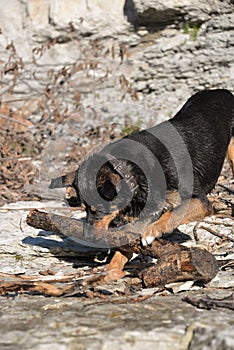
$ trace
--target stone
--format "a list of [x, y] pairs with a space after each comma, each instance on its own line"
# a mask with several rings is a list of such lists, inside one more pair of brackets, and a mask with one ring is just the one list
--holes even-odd
[[23, 28], [24, 17], [24, 13], [23, 8], [21, 4], [18, 0], [14, 0], [7, 2], [3, 1], [5, 0], [0, 0], [0, 6], [1, 10], [0, 15], [1, 30], [7, 29], [7, 31], [5, 34], [9, 42], [10, 42], [15, 34], [20, 33], [22, 32]]
[[187, 281], [185, 282], [178, 282], [167, 284], [164, 286], [168, 289], [173, 291], [173, 293], [177, 293], [179, 292], [191, 290], [192, 285], [193, 287], [194, 281]]
[[96, 32], [98, 28], [104, 30], [111, 22], [113, 27], [109, 27], [109, 31], [112, 29], [118, 29], [124, 21], [123, 12], [124, 0], [119, 1], [117, 0], [110, 2], [103, 0], [90, 0], [88, 1], [84, 0], [80, 0], [75, 2], [72, 0], [68, 0], [65, 2], [62, 0], [50, 0], [50, 20], [52, 24], [58, 28], [63, 29], [67, 27], [69, 23], [73, 23], [74, 26], [83, 33], [88, 32]]
[[85, 18], [87, 16], [89, 9], [88, 2], [84, 0], [80, 0], [76, 1], [68, 0], [65, 2], [62, 0], [51, 0], [50, 3], [50, 19], [51, 23], [59, 28], [65, 28], [67, 27], [69, 22], [75, 23], [73, 24], [75, 25], [79, 25], [81, 20], [81, 18]]
[[29, 19], [29, 20], [33, 26], [37, 31], [49, 25], [50, 8], [50, 4], [49, 0], [40, 1], [36, 0], [28, 0], [27, 3], [27, 12]]
[[234, 288], [234, 283], [233, 279], [230, 275], [229, 271], [220, 271], [218, 275], [210, 282], [207, 285], [207, 287], [214, 288], [224, 288], [222, 289], [229, 288]]
[[173, 23], [177, 23], [183, 17], [185, 21], [192, 22], [202, 22], [206, 21], [210, 18], [210, 14], [216, 11], [221, 8], [221, 1], [215, 1], [211, 3], [207, 2], [205, 3], [199, 0], [194, 1], [192, 5], [189, 0], [168, 0], [164, 1], [154, 0], [149, 1], [135, 0], [127, 0], [125, 4], [125, 14], [130, 22], [135, 26], [141, 26], [143, 25], [152, 29], [155, 28], [163, 28]]

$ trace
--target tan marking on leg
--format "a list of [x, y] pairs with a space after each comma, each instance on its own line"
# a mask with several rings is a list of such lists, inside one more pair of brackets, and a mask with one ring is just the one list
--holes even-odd
[[119, 251], [116, 251], [113, 256], [110, 263], [106, 266], [106, 268], [104, 272], [93, 276], [85, 280], [85, 283], [90, 285], [95, 286], [105, 283], [109, 283], [118, 280], [122, 278], [126, 275], [126, 271], [123, 271], [125, 265], [128, 261], [131, 258], [132, 254], [128, 255], [129, 254], [124, 254]]
[[110, 222], [118, 215], [119, 211], [120, 210], [115, 210], [117, 211], [114, 211], [110, 214], [103, 217], [102, 219], [95, 222], [95, 225], [97, 228], [101, 228], [108, 229]]
[[125, 265], [132, 256], [132, 254], [128, 255], [129, 254], [124, 254], [119, 251], [116, 251], [111, 261], [107, 266], [106, 271], [106, 273], [103, 280], [104, 280], [104, 282], [114, 281], [119, 279], [125, 276], [126, 274], [127, 273], [123, 271]]
[[165, 207], [169, 209], [170, 210], [174, 208], [180, 204], [181, 204], [181, 197], [179, 193], [179, 191], [175, 190], [170, 190], [166, 192], [166, 198]]
[[227, 152], [226, 157], [229, 163], [232, 170], [233, 176], [234, 178], [234, 137], [232, 137], [230, 142], [228, 148]]
[[117, 251], [116, 251], [109, 264], [107, 267], [107, 271], [114, 270], [123, 270], [123, 269], [125, 265], [128, 261], [128, 257], [124, 255], [121, 252]]
[[161, 237], [163, 233], [167, 233], [172, 231], [181, 224], [185, 224], [193, 221], [203, 219], [206, 215], [211, 215], [212, 211], [208, 209], [207, 204], [202, 202], [201, 200], [196, 198], [192, 198], [191, 200], [182, 202], [183, 203], [171, 211], [169, 211], [162, 215], [159, 220], [149, 225], [145, 231], [142, 236], [142, 243], [144, 247], [148, 244], [151, 244], [154, 239]]
[[69, 187], [66, 187], [66, 191], [65, 198], [68, 200], [72, 198], [73, 197], [77, 198], [77, 194], [75, 189], [71, 186], [67, 186]]

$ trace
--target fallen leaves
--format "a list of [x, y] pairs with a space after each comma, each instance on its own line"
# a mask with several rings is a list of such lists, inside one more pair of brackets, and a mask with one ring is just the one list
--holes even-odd
[[[34, 294], [41, 294], [46, 296], [50, 296], [57, 297], [62, 296], [74, 290], [75, 283], [79, 278], [79, 274], [73, 274], [67, 275], [57, 276], [51, 271], [43, 271], [45, 272], [40, 271], [40, 276], [33, 276], [10, 274], [0, 273], [0, 295], [7, 295], [27, 293]], [[51, 277], [50, 273], [53, 273]]]
[[49, 283], [39, 282], [33, 282], [27, 281], [23, 282], [19, 282], [13, 281], [15, 282], [1, 283], [0, 284], [0, 292], [3, 296], [4, 295], [12, 293], [23, 293], [27, 292], [33, 294], [42, 294], [46, 296], [51, 296], [58, 297], [63, 295], [67, 292], [71, 291], [73, 286], [69, 285], [64, 287], [58, 287], [54, 285]]
[[[22, 274], [19, 275], [15, 274], [0, 273], [0, 294], [3, 296], [15, 296], [19, 294], [38, 294], [46, 296], [54, 297], [69, 296], [82, 297], [90, 299], [98, 298], [106, 300], [114, 294], [129, 297], [134, 293], [129, 292], [131, 288], [130, 281], [132, 285], [132, 279], [129, 280], [129, 284], [125, 281], [123, 286], [107, 284], [105, 280], [106, 273], [103, 270], [103, 266], [99, 269], [95, 268], [85, 272], [83, 271], [66, 275], [59, 275], [52, 271], [40, 271], [38, 276], [30, 276]], [[94, 279], [100, 280], [101, 275], [103, 278], [103, 285], [99, 287], [95, 287]], [[134, 283], [139, 285], [139, 278]]]

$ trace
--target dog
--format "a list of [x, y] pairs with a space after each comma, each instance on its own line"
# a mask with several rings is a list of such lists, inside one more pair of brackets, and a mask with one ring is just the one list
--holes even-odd
[[[82, 163], [76, 171], [52, 180], [50, 188], [63, 187], [67, 188], [66, 194], [68, 202], [73, 206], [84, 206], [87, 214], [86, 222], [98, 228], [119, 227], [138, 219], [157, 213], [158, 219], [148, 225], [142, 235], [142, 245], [147, 246], [165, 233], [170, 233], [180, 225], [202, 219], [206, 216], [212, 214], [212, 206], [207, 197], [217, 182], [226, 156], [231, 166], [234, 176], [234, 97], [230, 91], [222, 89], [200, 91], [191, 96], [175, 116], [169, 120], [151, 128], [133, 133], [104, 147], [100, 152], [91, 156]], [[129, 258], [117, 250], [109, 265], [108, 270], [122, 270]]]

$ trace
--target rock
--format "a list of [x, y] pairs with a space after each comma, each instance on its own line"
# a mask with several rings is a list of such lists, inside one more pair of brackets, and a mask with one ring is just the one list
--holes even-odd
[[[168, 0], [164, 1], [154, 0], [149, 1], [135, 0], [127, 0], [125, 4], [124, 10], [129, 22], [136, 26], [145, 26], [155, 30], [156, 28], [160, 29], [174, 23], [177, 23], [183, 19], [188, 22], [193, 23], [201, 23], [208, 20], [213, 12], [223, 9], [224, 4], [219, 1], [207, 2], [205, 3], [199, 0], [194, 1], [191, 5], [191, 1], [187, 0]], [[225, 9], [228, 9], [228, 5], [225, 3]]]
[[69, 42], [75, 36], [89, 36], [95, 33], [102, 36], [111, 35], [118, 32], [123, 32], [128, 26], [123, 14], [124, 0], [117, 0], [110, 2], [103, 0], [96, 1], [92, 0], [87, 1], [85, 0], [74, 1], [70, 0], [65, 1], [61, 0], [27, 0], [25, 1], [15, 0], [5, 3], [1, 0], [1, 31], [7, 43], [13, 40], [20, 55], [26, 58], [30, 58], [30, 45], [35, 42], [46, 41], [49, 39], [57, 37], [60, 42]]
[[220, 271], [217, 275], [212, 281], [207, 284], [207, 287], [212, 288], [224, 288], [222, 289], [229, 288], [234, 288], [234, 283], [233, 279], [228, 271]]
[[[74, 26], [74, 30], [76, 28], [84, 34], [96, 33], [99, 30], [111, 33], [112, 30], [119, 30], [124, 21], [123, 14], [124, 0], [115, 0], [111, 2], [103, 0], [96, 1], [92, 0], [87, 1], [81, 0], [74, 2], [73, 0], [69, 0], [65, 2], [62, 0], [50, 0], [50, 13], [49, 15], [51, 23], [57, 28], [61, 30], [67, 27], [71, 22]], [[111, 27], [109, 26], [111, 22]]]
[[193, 287], [194, 281], [187, 281], [185, 282], [178, 282], [166, 284], [165, 286], [168, 290], [172, 290], [174, 294], [175, 293], [179, 293], [179, 292], [191, 290], [192, 285]]
[[190, 344], [189, 348], [192, 350], [203, 350], [211, 348], [215, 350], [225, 349], [226, 350], [232, 350], [234, 345], [233, 338], [229, 332], [223, 326], [217, 333], [212, 325], [205, 327], [201, 324], [197, 324], [197, 326], [195, 330], [194, 328], [193, 334], [193, 338]]
[[[64, 66], [71, 67], [76, 63], [87, 67], [90, 60], [98, 63], [97, 69], [84, 68], [73, 74], [71, 84], [57, 84], [57, 96], [60, 96], [61, 109], [68, 105], [70, 113], [74, 111], [72, 91], [79, 90], [81, 94], [82, 104], [86, 106], [99, 106], [109, 102], [113, 107], [107, 112], [101, 112], [103, 122], [109, 118], [108, 114], [119, 115], [118, 101], [128, 104], [128, 115], [135, 116], [135, 109], [140, 105], [149, 112], [143, 113], [138, 117], [144, 120], [145, 125], [165, 119], [174, 114], [189, 95], [200, 89], [224, 87], [234, 90], [233, 26], [234, 18], [233, 6], [229, 1], [223, 2], [217, 0], [205, 4], [198, 0], [192, 5], [188, 0], [166, 1], [125, 1], [108, 3], [106, 0], [94, 1], [63, 2], [58, 0], [20, 2], [16, 0], [4, 7], [1, 17], [0, 51], [3, 62], [7, 62], [10, 52], [4, 48], [13, 39], [18, 55], [23, 57], [26, 64], [22, 75], [28, 78], [19, 80], [15, 88], [18, 97], [30, 98], [33, 92], [43, 97], [46, 83], [51, 83], [48, 78], [52, 66], [58, 74]], [[145, 14], [142, 18], [142, 26], [134, 33], [129, 30], [124, 14], [129, 14], [134, 10], [137, 15]], [[148, 22], [155, 20], [148, 12], [155, 14], [159, 21], [165, 17], [168, 21], [155, 31], [149, 31]], [[31, 60], [32, 50], [35, 46], [43, 51], [43, 55], [36, 55], [37, 67], [26, 61]], [[126, 77], [129, 87], [120, 84], [120, 76]], [[125, 48], [122, 63], [120, 56], [120, 48], [123, 43]], [[99, 42], [98, 51], [93, 47], [95, 39]], [[139, 93], [138, 99], [133, 100], [134, 90]], [[200, 26], [202, 16], [206, 16], [205, 22]], [[55, 40], [52, 46], [46, 46], [51, 40]], [[10, 76], [6, 75], [4, 79], [9, 81]], [[14, 15], [17, 8], [17, 19]], [[35, 70], [37, 79], [33, 75]]]
[[[29, 41], [28, 43], [29, 36], [27, 32], [25, 32], [24, 27], [26, 18], [25, 7], [23, 3], [18, 0], [13, 0], [6, 3], [4, 0], [0, 0], [1, 13], [0, 16], [1, 30], [1, 34], [0, 53], [4, 52], [3, 48], [5, 48], [10, 42], [14, 42], [15, 46], [21, 52], [24, 57], [29, 55], [31, 53], [30, 46]], [[7, 57], [6, 53], [3, 57]], [[1, 42], [3, 45], [2, 47]]]
[[28, 21], [32, 26], [34, 30], [38, 30], [43, 29], [49, 25], [50, 13], [50, 5], [49, 1], [30, 0], [26, 2], [26, 8], [28, 17]]

